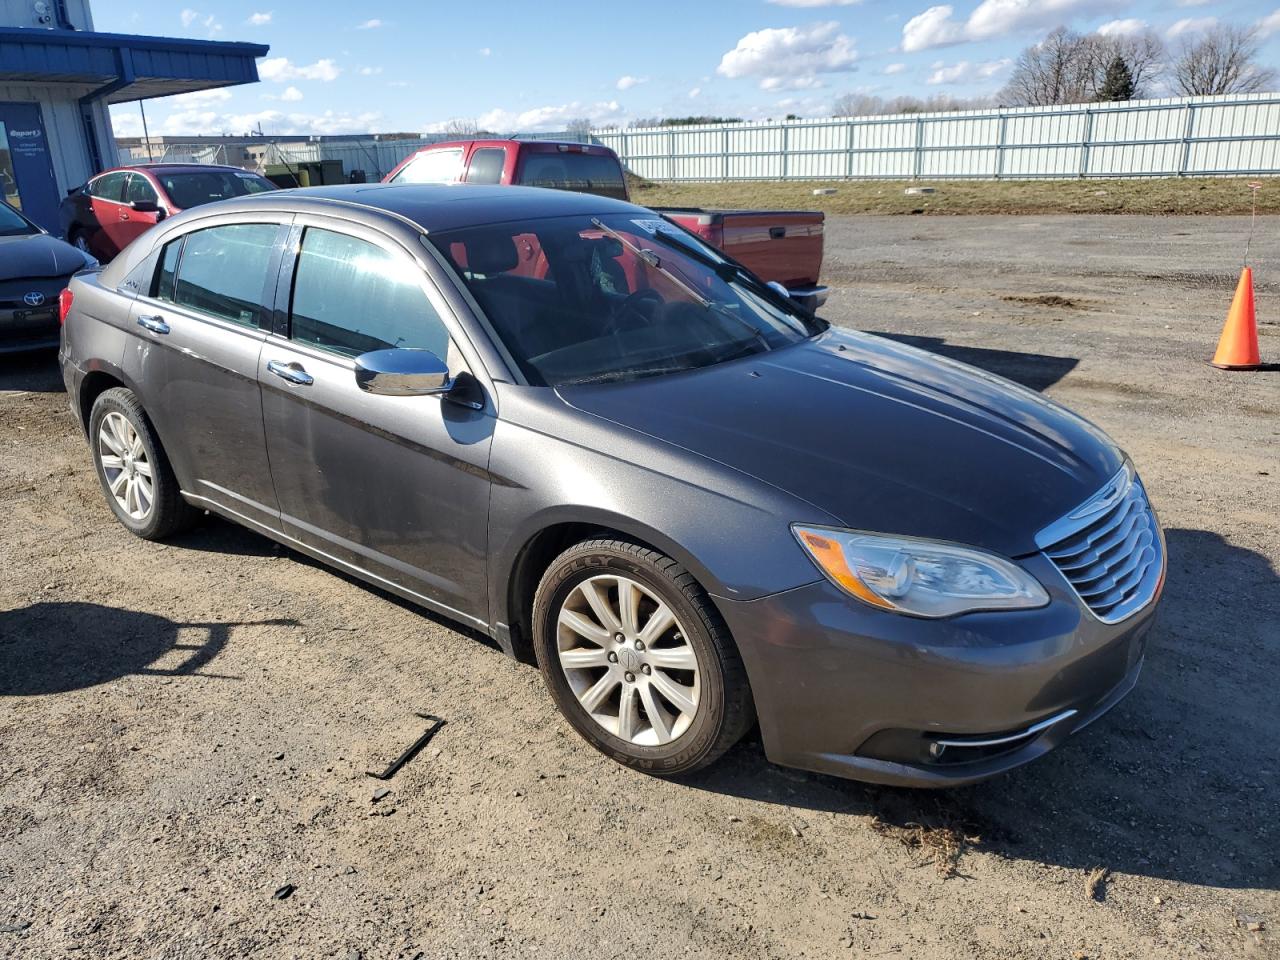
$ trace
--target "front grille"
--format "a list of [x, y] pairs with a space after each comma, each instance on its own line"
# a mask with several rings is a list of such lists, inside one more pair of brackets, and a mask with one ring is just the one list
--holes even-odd
[[1104, 488], [1067, 516], [1046, 528], [1037, 538], [1038, 545], [1063, 574], [1084, 603], [1100, 619], [1108, 623], [1119, 622], [1147, 605], [1156, 593], [1164, 567], [1163, 539], [1141, 483], [1128, 463]]

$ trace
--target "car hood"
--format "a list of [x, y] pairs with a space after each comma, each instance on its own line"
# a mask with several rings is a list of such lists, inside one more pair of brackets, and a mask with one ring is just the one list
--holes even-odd
[[0, 281], [19, 279], [34, 279], [66, 276], [86, 266], [85, 258], [75, 247], [46, 234], [0, 237]]
[[1095, 426], [1037, 393], [972, 367], [876, 336], [832, 330], [804, 343], [696, 371], [621, 384], [561, 387], [558, 393], [572, 407], [718, 461], [814, 505], [848, 528], [961, 542], [1016, 556], [1036, 551], [1035, 533], [1096, 493], [1123, 465], [1123, 453]]

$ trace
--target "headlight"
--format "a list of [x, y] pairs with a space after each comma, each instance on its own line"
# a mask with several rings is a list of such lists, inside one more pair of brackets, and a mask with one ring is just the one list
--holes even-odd
[[855, 531], [794, 525], [793, 530], [803, 548], [827, 577], [856, 598], [875, 607], [920, 617], [939, 618], [970, 611], [1033, 608], [1048, 604], [1049, 598], [1041, 584], [1017, 565], [1000, 556], [973, 548], [906, 537], [882, 536]]

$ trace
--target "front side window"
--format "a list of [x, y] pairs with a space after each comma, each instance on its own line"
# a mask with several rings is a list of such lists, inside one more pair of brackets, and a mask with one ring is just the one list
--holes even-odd
[[149, 181], [143, 176], [136, 173], [130, 176], [125, 196], [125, 202], [132, 203], [140, 202], [155, 203], [159, 200], [156, 193]]
[[486, 184], [500, 184], [506, 158], [506, 150], [502, 148], [482, 148], [474, 151], [471, 157], [466, 178], [467, 183]]
[[276, 185], [262, 176], [244, 171], [209, 170], [203, 171], [161, 174], [158, 179], [174, 205], [181, 209], [185, 209], [224, 199], [269, 191], [277, 189]]
[[446, 328], [421, 287], [421, 269], [408, 258], [391, 253], [368, 241], [318, 228], [306, 228], [299, 251], [291, 304], [291, 339], [353, 358], [373, 350], [393, 348], [417, 348], [430, 350], [442, 359], [448, 359], [449, 338]]
[[396, 174], [391, 183], [449, 183], [457, 179], [461, 169], [463, 151], [460, 147], [447, 149], [429, 150], [418, 155]]
[[94, 181], [91, 186], [90, 195], [96, 199], [108, 200], [122, 203], [128, 174], [123, 172], [107, 173]]
[[[185, 236], [174, 285], [174, 302], [205, 314], [247, 326], [257, 326], [265, 301], [265, 289], [272, 251], [280, 229], [276, 224], [230, 224], [192, 232]], [[165, 251], [166, 260], [175, 245], [170, 244]]]
[[449, 261], [522, 371], [532, 384], [554, 386], [631, 380], [698, 368], [800, 342], [825, 328], [825, 324], [796, 307], [701, 241], [654, 214], [637, 212], [593, 217], [580, 215], [495, 224], [430, 234], [426, 239]]

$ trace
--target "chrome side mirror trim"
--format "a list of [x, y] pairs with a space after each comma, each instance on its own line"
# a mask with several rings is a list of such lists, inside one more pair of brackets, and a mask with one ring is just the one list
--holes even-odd
[[386, 396], [423, 396], [447, 394], [453, 387], [454, 382], [444, 361], [429, 350], [412, 348], [393, 348], [368, 352], [355, 358], [355, 377], [357, 385], [366, 392]]

